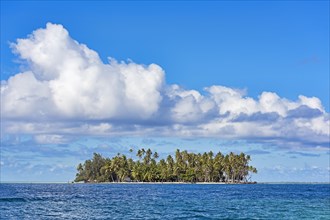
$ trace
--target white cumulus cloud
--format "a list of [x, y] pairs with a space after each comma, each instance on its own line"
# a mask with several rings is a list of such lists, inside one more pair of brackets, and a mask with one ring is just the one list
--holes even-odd
[[1, 101], [2, 127], [4, 133], [34, 134], [37, 143], [62, 143], [66, 141], [65, 135], [149, 135], [194, 136], [245, 139], [257, 141], [263, 141], [280, 146], [329, 147], [329, 115], [318, 98], [300, 95], [295, 102], [279, 96], [275, 93], [265, 91], [256, 99], [247, 96], [246, 91], [217, 85], [212, 85], [204, 89], [203, 94], [199, 91], [184, 89], [178, 85], [166, 85], [164, 70], [156, 64], [143, 65], [132, 62], [119, 62], [112, 58], [106, 63], [102, 61], [96, 52], [71, 38], [67, 30], [61, 25], [48, 23], [44, 29], [38, 29], [26, 38], [11, 44], [12, 49], [22, 60], [26, 61], [26, 71], [14, 74], [7, 80], [1, 82]]
[[160, 92], [164, 79], [164, 71], [155, 64], [147, 66], [130, 63], [119, 63], [113, 59], [107, 64], [103, 63], [96, 52], [72, 39], [62, 25], [57, 25], [48, 23], [45, 29], [39, 29], [35, 31], [26, 39], [18, 39], [16, 44], [12, 44], [12, 48], [20, 57], [28, 62], [30, 70], [14, 75], [3, 87], [1, 93], [3, 100], [2, 112], [7, 117], [33, 117], [38, 118], [57, 117], [61, 118], [112, 119], [128, 118], [137, 119], [147, 119], [157, 112], [162, 98]]

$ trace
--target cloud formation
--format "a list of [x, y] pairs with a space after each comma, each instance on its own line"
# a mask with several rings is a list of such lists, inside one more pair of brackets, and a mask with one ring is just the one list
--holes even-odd
[[162, 98], [160, 92], [164, 78], [163, 70], [159, 66], [152, 64], [148, 66], [138, 65], [134, 63], [120, 63], [111, 59], [109, 64], [103, 64], [96, 52], [73, 40], [62, 26], [48, 23], [46, 29], [35, 30], [27, 39], [18, 39], [16, 44], [12, 44], [12, 48], [20, 57], [28, 62], [29, 70], [11, 77], [3, 89], [3, 112], [5, 116], [10, 118], [23, 117], [46, 118], [53, 117], [67, 119], [113, 119], [132, 118], [147, 119], [157, 111]]
[[26, 61], [26, 71], [14, 75], [6, 81], [1, 82], [1, 109], [3, 134], [34, 134], [36, 142], [45, 143], [61, 143], [66, 141], [66, 135], [94, 135], [98, 136], [133, 135], [141, 135], [195, 137], [217, 137], [225, 139], [236, 139], [257, 140], [280, 146], [298, 146], [329, 149], [329, 115], [318, 98], [300, 95], [296, 101], [285, 99], [272, 92], [264, 92], [256, 99], [247, 96], [246, 91], [215, 85], [205, 88], [203, 92], [184, 89], [178, 85], [169, 85], [165, 83], [165, 71], [157, 64], [143, 65], [132, 62], [119, 62], [112, 58], [106, 64], [102, 61], [96, 52], [71, 38], [67, 30], [61, 25], [48, 23], [45, 29], [39, 29], [35, 31], [25, 39], [19, 39], [11, 45], [12, 49], [22, 60]]

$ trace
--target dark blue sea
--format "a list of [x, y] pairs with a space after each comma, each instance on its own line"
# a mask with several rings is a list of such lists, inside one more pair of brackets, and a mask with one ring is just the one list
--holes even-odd
[[330, 219], [330, 184], [267, 184], [233, 185], [167, 184], [16, 184], [2, 183], [0, 191], [0, 211], [1, 219]]

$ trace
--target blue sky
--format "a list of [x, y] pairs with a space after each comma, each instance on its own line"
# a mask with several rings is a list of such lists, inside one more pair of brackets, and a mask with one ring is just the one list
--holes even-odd
[[205, 151], [246, 152], [252, 155], [253, 163], [260, 171], [253, 178], [258, 181], [329, 181], [329, 5], [328, 1], [234, 2], [93, 2], [29, 2], [1, 1], [1, 13], [1, 181], [68, 181], [74, 178], [76, 164], [89, 158], [94, 151], [101, 152], [106, 156], [114, 155], [118, 152], [127, 152], [130, 146], [150, 147], [164, 154], [173, 152], [177, 148], [201, 152]]

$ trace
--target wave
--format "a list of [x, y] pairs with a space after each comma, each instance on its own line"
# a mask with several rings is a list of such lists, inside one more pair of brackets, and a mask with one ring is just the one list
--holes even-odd
[[0, 198], [0, 202], [26, 202], [29, 200], [26, 198]]

